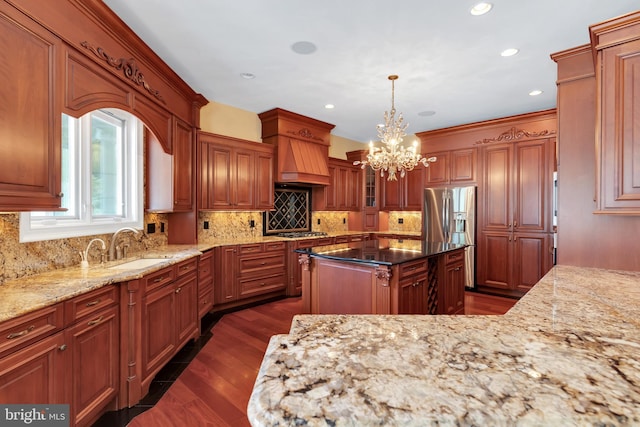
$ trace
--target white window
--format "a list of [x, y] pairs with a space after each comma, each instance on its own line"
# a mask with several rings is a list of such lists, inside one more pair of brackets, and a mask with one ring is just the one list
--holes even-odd
[[20, 242], [26, 242], [111, 233], [124, 226], [141, 229], [143, 225], [143, 178], [142, 123], [134, 116], [122, 110], [104, 109], [91, 112], [78, 119], [62, 114], [62, 207], [64, 211], [22, 213], [20, 219]]

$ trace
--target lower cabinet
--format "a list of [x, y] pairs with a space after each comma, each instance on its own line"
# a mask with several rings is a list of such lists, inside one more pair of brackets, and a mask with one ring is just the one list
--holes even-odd
[[285, 251], [287, 243], [283, 241], [218, 247], [214, 249], [214, 268], [217, 273], [214, 283], [214, 300], [213, 311], [219, 311], [270, 298], [285, 295], [287, 286], [286, 255]]
[[198, 264], [198, 313], [200, 319], [211, 310], [213, 306], [213, 249], [205, 252], [199, 257]]
[[439, 304], [438, 314], [445, 314], [449, 315], [456, 314], [464, 314], [465, 282], [465, 253], [463, 249], [446, 253], [440, 257], [438, 295], [438, 306]]
[[95, 422], [106, 409], [114, 409], [120, 382], [120, 349], [118, 293], [117, 286], [107, 286], [62, 303], [36, 311], [0, 324], [0, 333], [5, 342], [0, 345], [0, 403], [70, 404], [70, 426], [88, 426]]
[[398, 303], [397, 314], [429, 314], [429, 309], [427, 305], [428, 293], [428, 262], [426, 258], [421, 260], [402, 264], [397, 267], [399, 276], [398, 281]]

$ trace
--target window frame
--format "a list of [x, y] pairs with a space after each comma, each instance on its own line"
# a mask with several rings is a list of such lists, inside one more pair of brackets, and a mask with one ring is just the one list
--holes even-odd
[[[105, 108], [88, 113], [74, 120], [73, 133], [80, 136], [73, 142], [74, 146], [70, 151], [75, 157], [77, 170], [71, 171], [70, 175], [80, 178], [73, 181], [74, 190], [78, 196], [76, 203], [77, 213], [74, 217], [41, 215], [41, 212], [23, 212], [20, 216], [20, 242], [30, 242], [113, 233], [120, 228], [127, 226], [142, 230], [144, 219], [144, 180], [143, 124], [137, 117], [123, 110]], [[91, 118], [95, 113], [102, 121], [114, 117], [124, 121], [123, 173], [123, 193], [124, 210], [122, 216], [105, 216], [93, 217], [91, 210], [91, 146], [90, 129]]]

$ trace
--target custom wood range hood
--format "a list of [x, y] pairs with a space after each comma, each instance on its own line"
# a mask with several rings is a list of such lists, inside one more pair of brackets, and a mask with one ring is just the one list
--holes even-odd
[[274, 145], [276, 158], [275, 167], [275, 181], [279, 183], [317, 185], [329, 185], [330, 179], [328, 167], [328, 149], [330, 145], [330, 131], [336, 126], [331, 124], [320, 121], [281, 109], [277, 108], [258, 114], [262, 124], [262, 142]]

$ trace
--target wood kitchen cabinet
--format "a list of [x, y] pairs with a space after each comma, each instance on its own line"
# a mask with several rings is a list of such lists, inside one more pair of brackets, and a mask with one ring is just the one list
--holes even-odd
[[436, 162], [430, 163], [425, 172], [425, 187], [431, 187], [449, 185], [468, 185], [476, 182], [477, 164], [477, 148], [453, 150], [444, 152], [430, 153], [424, 157], [436, 157]]
[[269, 146], [214, 134], [199, 132], [200, 162], [200, 209], [211, 210], [228, 210], [273, 209], [273, 148]]
[[459, 314], [464, 314], [465, 284], [465, 250], [461, 249], [456, 251], [448, 252], [440, 257], [438, 267], [439, 271], [438, 286], [438, 314], [444, 314], [448, 315]]
[[198, 310], [199, 318], [201, 318], [211, 310], [213, 306], [213, 250], [208, 250], [199, 257], [198, 264]]
[[108, 408], [114, 408], [120, 382], [119, 319], [118, 290], [116, 286], [106, 286], [56, 305], [44, 308], [0, 324], [0, 332], [6, 341], [0, 345], [0, 401], [4, 403], [70, 403], [70, 426], [90, 426]]
[[329, 158], [328, 167], [330, 179], [329, 185], [325, 186], [318, 186], [313, 188], [313, 210], [359, 211], [361, 205], [360, 201], [361, 197], [361, 168], [353, 166], [352, 162], [333, 158]]
[[397, 314], [429, 314], [427, 303], [428, 295], [427, 268], [427, 259], [422, 260], [406, 265], [399, 266], [400, 274], [398, 282], [398, 301]]
[[[552, 254], [548, 235], [552, 231], [551, 216], [552, 179], [555, 148], [555, 138], [541, 138], [516, 143], [498, 144], [483, 147], [481, 154], [483, 173], [483, 184], [479, 189], [479, 201], [480, 219], [478, 240], [477, 281], [479, 288], [493, 288], [512, 295], [521, 295], [537, 282], [551, 267], [550, 261]], [[521, 267], [534, 272], [525, 277], [517, 271]], [[534, 267], [526, 267], [532, 262], [537, 262]], [[537, 243], [532, 245], [532, 238]]]
[[596, 136], [596, 191], [597, 213], [603, 214], [640, 215], [640, 152], [638, 138], [640, 134], [640, 93], [637, 88], [640, 77], [640, 12], [637, 11], [590, 27], [592, 46], [595, 56], [597, 117]]
[[287, 286], [286, 253], [285, 255], [286, 242], [283, 241], [214, 247], [214, 267], [217, 273], [214, 283], [214, 300], [213, 311], [219, 311], [270, 298], [285, 295]]
[[4, 83], [0, 86], [0, 139], [2, 143], [0, 147], [0, 208], [4, 211], [54, 210], [61, 207], [61, 120], [64, 67], [62, 42], [54, 35], [5, 2], [0, 2], [0, 38], [2, 45], [0, 52], [0, 74]]
[[[361, 224], [361, 230], [368, 231], [376, 231], [379, 229], [380, 183], [380, 178], [378, 173], [368, 166], [364, 168], [360, 166], [356, 166], [360, 171], [359, 179], [360, 181], [360, 209], [358, 213], [360, 217], [358, 222]], [[346, 154], [348, 161], [352, 164], [356, 161], [360, 161], [365, 160], [369, 150], [357, 150], [348, 152]]]
[[287, 273], [288, 277], [287, 290], [287, 296], [300, 296], [302, 293], [302, 281], [301, 266], [299, 262], [299, 254], [293, 251], [297, 249], [310, 248], [308, 247], [328, 245], [335, 243], [335, 238], [331, 237], [323, 237], [319, 238], [295, 240], [287, 243], [287, 252], [288, 256], [287, 263]]
[[424, 181], [425, 169], [420, 163], [413, 171], [407, 172], [404, 178], [400, 178], [399, 173], [397, 181], [388, 181], [385, 173], [385, 178], [380, 178], [381, 194], [381, 210], [390, 211], [406, 210], [409, 211], [421, 211], [424, 197]]

